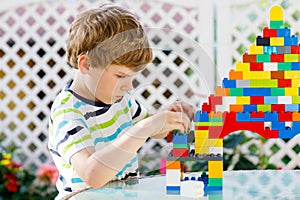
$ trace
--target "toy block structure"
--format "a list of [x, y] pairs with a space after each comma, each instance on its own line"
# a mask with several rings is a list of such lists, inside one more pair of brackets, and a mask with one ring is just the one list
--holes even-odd
[[[270, 11], [270, 20], [269, 27], [264, 28], [262, 32], [262, 36], [257, 36], [255, 45], [250, 45], [249, 52], [244, 53], [242, 57], [242, 61], [236, 63], [236, 67], [229, 72], [229, 77], [223, 79], [222, 86], [217, 87], [214, 95], [210, 95], [207, 102], [202, 105], [202, 108], [195, 113], [194, 122], [195, 127], [194, 142], [194, 149], [188, 149], [189, 153], [184, 150], [176, 150], [177, 146], [186, 148], [186, 145], [178, 144], [180, 138], [186, 138], [178, 133], [173, 136], [174, 148], [167, 160], [170, 162], [180, 162], [176, 165], [178, 171], [180, 163], [187, 160], [206, 160], [208, 163], [208, 184], [205, 185], [205, 190], [208, 194], [211, 191], [222, 191], [223, 165], [223, 138], [234, 131], [245, 130], [255, 132], [265, 138], [292, 138], [300, 132], [300, 46], [298, 43], [298, 37], [291, 34], [290, 28], [284, 27], [284, 14], [283, 9], [279, 6], [273, 6]], [[174, 169], [167, 166], [167, 179], [168, 181], [174, 172], [168, 171]], [[176, 182], [177, 190], [177, 194], [180, 193], [179, 182]], [[167, 182], [167, 194], [171, 193]], [[180, 178], [179, 171], [175, 177]]]

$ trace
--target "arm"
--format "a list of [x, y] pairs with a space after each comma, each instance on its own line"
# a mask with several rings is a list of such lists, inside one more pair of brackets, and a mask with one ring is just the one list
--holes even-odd
[[142, 120], [132, 127], [124, 134], [122, 136], [100, 151], [95, 151], [93, 147], [84, 149], [74, 154], [71, 159], [74, 169], [77, 173], [86, 183], [92, 187], [97, 188], [101, 187], [113, 178], [117, 172], [121, 170], [125, 164], [129, 162], [135, 154], [138, 149], [142, 146], [148, 137], [152, 137], [156, 135], [166, 135], [170, 130], [178, 129], [183, 132], [189, 128], [189, 120], [185, 113], [165, 111], [164, 112], [157, 114]]

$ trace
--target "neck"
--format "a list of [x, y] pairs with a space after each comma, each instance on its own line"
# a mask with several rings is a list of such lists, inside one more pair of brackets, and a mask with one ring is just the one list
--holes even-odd
[[94, 101], [96, 101], [95, 97], [91, 94], [88, 88], [86, 87], [83, 75], [79, 72], [81, 71], [76, 71], [74, 79], [71, 86], [70, 87], [71, 90], [77, 94], [87, 99]]

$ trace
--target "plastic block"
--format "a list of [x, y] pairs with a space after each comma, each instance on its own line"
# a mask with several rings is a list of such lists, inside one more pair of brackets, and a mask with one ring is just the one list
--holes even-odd
[[249, 71], [250, 67], [250, 63], [244, 62], [246, 63], [243, 63], [239, 61], [236, 63], [236, 71]]
[[294, 54], [300, 54], [300, 46], [299, 45], [297, 46], [291, 46], [291, 53]]
[[184, 197], [195, 198], [200, 198], [204, 196], [204, 183], [200, 181], [183, 181], [181, 182], [180, 191], [180, 195]]
[[300, 63], [298, 62], [292, 62], [292, 68], [291, 66], [292, 70], [300, 70]]
[[180, 161], [166, 161], [166, 169], [180, 169]]
[[292, 121], [293, 116], [292, 118], [292, 112], [284, 112], [282, 113], [278, 113], [278, 121], [284, 122], [288, 121]]
[[250, 104], [264, 104], [264, 96], [251, 96], [250, 99]]
[[232, 96], [248, 96], [246, 95], [245, 95], [243, 91], [245, 91], [243, 90], [248, 88], [229, 88], [229, 95]]
[[285, 28], [279, 29], [277, 29], [277, 37], [290, 37], [290, 28], [286, 27]]
[[256, 62], [257, 58], [255, 57], [258, 55], [249, 55], [248, 53], [244, 53], [243, 56], [243, 62], [246, 63]]
[[249, 88], [250, 86], [250, 80], [237, 80], [236, 83], [236, 87], [239, 88]]
[[270, 10], [270, 21], [280, 21], [284, 19], [284, 15], [283, 8], [280, 6], [273, 6]]
[[236, 88], [236, 80], [229, 80], [226, 78], [224, 78], [223, 81], [223, 88]]
[[236, 97], [236, 104], [250, 104], [250, 97], [248, 96], [238, 96], [240, 97]]
[[257, 105], [257, 109], [259, 113], [261, 111], [264, 112], [271, 111], [271, 105], [263, 104], [265, 105]]
[[250, 71], [263, 71], [264, 68], [263, 65], [264, 67], [263, 63], [259, 63], [253, 62], [255, 63], [250, 63]]
[[256, 57], [256, 62], [270, 62], [270, 55], [268, 54], [257, 54]]
[[250, 112], [257, 111], [257, 105], [244, 105], [244, 112]]
[[273, 37], [277, 37], [277, 30], [275, 29], [270, 29], [267, 27], [266, 26], [263, 30], [263, 37], [268, 37], [266, 38]]
[[[293, 112], [292, 115], [293, 121], [295, 126], [295, 121], [299, 121], [298, 122], [300, 121], [300, 115], [299, 110], [297, 112]], [[299, 109], [299, 105], [298, 108]], [[300, 125], [300, 124], [299, 124], [299, 125]]]
[[300, 104], [300, 96], [293, 96], [292, 99], [292, 103], [295, 104]]
[[267, 95], [270, 96], [284, 96], [285, 93], [284, 88], [271, 88], [271, 95]]
[[285, 40], [284, 42], [285, 38], [281, 37], [271, 37], [270, 40], [270, 46], [284, 46], [285, 44]]
[[188, 157], [188, 149], [186, 148], [175, 148], [177, 149], [173, 149], [173, 157]]
[[[292, 86], [292, 82], [291, 79], [278, 79], [278, 86], [279, 88], [283, 88], [283, 89], [287, 87], [291, 87]], [[285, 93], [282, 94], [285, 95]]]
[[284, 44], [285, 46], [289, 46], [298, 45], [298, 37], [293, 35], [292, 37], [285, 37], [284, 40]]
[[176, 144], [187, 144], [188, 143], [187, 138], [188, 135], [186, 134], [174, 134], [173, 139], [173, 143]]
[[[289, 104], [285, 105], [285, 111], [287, 112], [291, 112], [298, 111], [298, 105], [296, 104]], [[294, 120], [293, 118], [292, 121]]]
[[278, 104], [292, 104], [292, 100], [291, 96], [279, 96], [278, 99]]
[[264, 72], [265, 71], [277, 71], [278, 67], [278, 64], [273, 62], [265, 62], [267, 63], [263, 63]]
[[[291, 70], [291, 63], [286, 63], [283, 61], [279, 62], [278, 60], [279, 64], [278, 62], [278, 70], [283, 70], [283, 71], [287, 70]], [[284, 60], [284, 55], [283, 58]]]
[[285, 27], [284, 26], [284, 22], [282, 21], [270, 21], [270, 28], [273, 29], [277, 29]]
[[222, 178], [223, 176], [223, 161], [208, 161], [208, 169], [209, 179], [212, 178]]
[[285, 54], [284, 57], [284, 62], [298, 62], [298, 54]]
[[278, 102], [278, 98], [274, 96], [265, 96], [264, 99], [264, 103], [267, 104], [277, 104]]
[[272, 71], [271, 74], [271, 79], [284, 79], [284, 72], [282, 71]]
[[243, 72], [242, 71], [238, 71], [230, 70], [229, 75], [229, 79], [232, 80], [242, 80], [243, 78]]
[[256, 41], [256, 45], [259, 46], [270, 46], [270, 39], [271, 38], [267, 37], [263, 36], [265, 37], [257, 36]]
[[169, 186], [180, 186], [180, 183], [181, 173], [180, 169], [166, 169], [166, 185]]
[[271, 112], [276, 112], [274, 111], [279, 112], [284, 112], [285, 110], [285, 105], [283, 104], [272, 104], [271, 107]]
[[223, 179], [221, 178], [209, 178], [208, 182], [210, 183], [208, 183], [209, 185], [210, 186], [222, 186], [223, 182]]
[[227, 88], [223, 88], [219, 86], [217, 86], [216, 89], [216, 96], [229, 96], [229, 89]]
[[246, 112], [238, 112], [236, 116], [236, 121], [239, 122], [249, 122], [251, 120], [250, 115], [250, 113], [245, 111]]
[[271, 54], [270, 57], [270, 61], [273, 62], [284, 62], [284, 54]]
[[290, 54], [291, 52], [291, 47], [289, 46], [278, 46], [277, 49], [278, 54]]
[[264, 53], [264, 49], [263, 46], [257, 46], [253, 44], [252, 45], [251, 43], [250, 48], [249, 54], [263, 54]]
[[244, 112], [243, 107], [243, 105], [230, 105], [230, 111], [235, 112]]
[[271, 96], [271, 88], [244, 88], [243, 94], [245, 95], [243, 96]]
[[295, 88], [284, 88], [285, 90], [285, 96], [298, 96], [299, 94], [299, 88], [297, 87], [293, 87]]
[[264, 46], [263, 51], [264, 54], [277, 54], [278, 52], [278, 47], [276, 46]]

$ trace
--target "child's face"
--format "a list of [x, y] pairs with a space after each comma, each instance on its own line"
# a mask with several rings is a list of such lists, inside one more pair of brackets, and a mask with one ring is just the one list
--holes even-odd
[[107, 104], [111, 104], [117, 100], [122, 98], [126, 92], [133, 89], [132, 82], [133, 76], [138, 73], [133, 71], [129, 68], [124, 66], [116, 65], [110, 65], [104, 69], [98, 68], [90, 68], [90, 79], [88, 84], [90, 87], [88, 88], [97, 101], [99, 100]]

